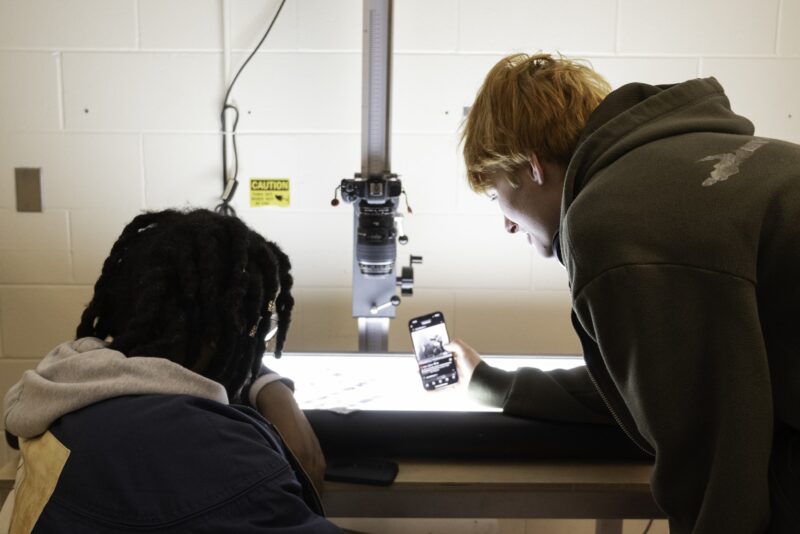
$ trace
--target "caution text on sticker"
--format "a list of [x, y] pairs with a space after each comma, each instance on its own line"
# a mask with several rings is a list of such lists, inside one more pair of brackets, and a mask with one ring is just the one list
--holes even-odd
[[287, 178], [252, 178], [250, 181], [250, 207], [256, 207], [269, 206], [288, 207], [290, 202], [290, 180]]

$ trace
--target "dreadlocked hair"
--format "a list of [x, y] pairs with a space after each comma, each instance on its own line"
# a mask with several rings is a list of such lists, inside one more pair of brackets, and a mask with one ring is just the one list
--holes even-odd
[[275, 243], [267, 241], [237, 218], [202, 210], [181, 211], [167, 210], [141, 214], [127, 225], [112, 248], [94, 288], [94, 296], [84, 311], [75, 338], [94, 337], [109, 341], [109, 347], [128, 356], [152, 356], [166, 358], [222, 384], [233, 399], [259, 370], [266, 347], [265, 337], [270, 329], [270, 303], [277, 307], [279, 325], [274, 354], [279, 357], [283, 349], [294, 303], [289, 259]]

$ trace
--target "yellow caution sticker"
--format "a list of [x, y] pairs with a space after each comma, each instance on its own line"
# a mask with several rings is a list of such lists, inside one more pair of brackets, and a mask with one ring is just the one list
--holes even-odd
[[250, 178], [250, 207], [276, 206], [279, 207], [289, 207], [290, 203], [290, 180], [287, 178]]

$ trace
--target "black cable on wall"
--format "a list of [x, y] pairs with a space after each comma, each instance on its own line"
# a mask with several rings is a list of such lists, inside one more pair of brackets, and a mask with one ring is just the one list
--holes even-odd
[[[238, 154], [236, 142], [236, 133], [239, 117], [239, 111], [237, 107], [229, 102], [230, 96], [233, 88], [241, 73], [265, 41], [276, 21], [286, 1], [282, 0], [277, 9], [267, 29], [256, 46], [240, 67], [227, 89], [224, 99], [220, 116], [222, 131], [222, 180], [223, 191], [221, 197], [221, 203], [216, 206], [215, 211], [222, 214], [235, 216], [236, 212], [230, 203], [234, 196], [238, 185]], [[235, 113], [230, 134], [233, 156], [233, 175], [228, 177], [228, 152], [226, 139], [227, 129], [227, 110], [231, 110]]]

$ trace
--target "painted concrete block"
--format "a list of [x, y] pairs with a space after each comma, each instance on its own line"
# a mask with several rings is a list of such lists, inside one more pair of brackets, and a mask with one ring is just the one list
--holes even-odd
[[136, 43], [135, 27], [136, 23], [136, 0], [120, 0], [111, 2], [106, 0], [3, 0], [0, 4], [0, 48], [57, 49], [91, 48], [98, 49], [133, 49]]
[[482, 0], [461, 0], [459, 19], [459, 50], [473, 52], [503, 52], [520, 51], [532, 53], [542, 50], [570, 53], [591, 51], [595, 52], [612, 53], [615, 46], [616, 8], [617, 2], [613, 0], [564, 0], [557, 2], [549, 2], [545, 0], [504, 0], [489, 2]]
[[6, 136], [4, 143], [0, 144], [0, 162], [4, 163], [0, 171], [0, 181], [11, 194], [7, 207], [13, 209], [14, 167], [41, 167], [42, 202], [44, 210], [100, 207], [141, 208], [143, 192], [139, 135], [130, 134], [19, 133]]
[[161, 130], [218, 131], [220, 127], [219, 115], [224, 94], [222, 75], [222, 63], [219, 53], [145, 53], [127, 54], [105, 53], [66, 53], [63, 57], [63, 71], [65, 127], [70, 130], [150, 131]]
[[75, 329], [80, 321], [80, 316], [85, 306], [91, 299], [92, 292], [89, 286], [0, 286], [0, 313], [2, 324], [3, 356], [11, 358], [29, 358], [40, 359], [57, 345], [67, 340], [74, 339]]
[[[138, 5], [139, 29], [139, 45], [141, 49], [222, 50], [222, 0], [140, 0]], [[190, 23], [177, 23], [185, 20], [190, 18]]]
[[619, 52], [638, 54], [644, 53], [675, 54], [721, 54], [725, 55], [750, 54], [774, 54], [776, 40], [778, 0], [708, 0], [700, 2], [661, 2], [657, 0], [621, 0], [619, 23]]
[[60, 114], [58, 88], [58, 54], [43, 52], [1, 52], [0, 57], [0, 72], [3, 80], [0, 84], [0, 128], [10, 131], [55, 130], [60, 129]]

